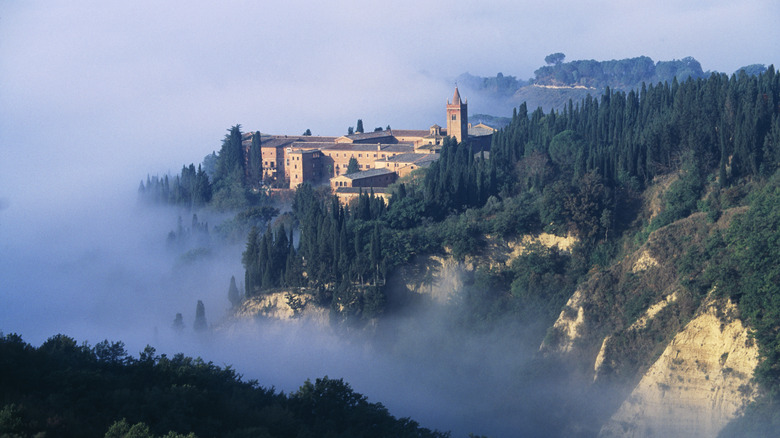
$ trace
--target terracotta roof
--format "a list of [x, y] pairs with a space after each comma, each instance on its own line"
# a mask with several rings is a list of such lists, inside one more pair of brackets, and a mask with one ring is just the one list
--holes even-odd
[[335, 189], [337, 193], [353, 194], [351, 193], [357, 194], [362, 192], [369, 194], [372, 190], [374, 194], [380, 194], [389, 193], [389, 189], [384, 187], [339, 187]]
[[394, 136], [403, 137], [422, 137], [426, 136], [430, 134], [430, 130], [396, 130], [394, 129], [390, 131]]
[[[368, 152], [372, 151], [401, 152], [411, 152], [414, 146], [410, 143], [387, 144], [377, 143], [361, 143], [357, 144], [353, 143], [337, 143], [322, 147], [323, 151], [353, 151]], [[377, 147], [381, 148], [378, 150]]]
[[387, 145], [380, 150], [383, 152], [390, 152], [407, 153], [411, 153], [414, 151], [414, 147], [412, 144], [404, 143], [397, 144]]
[[495, 131], [495, 129], [486, 125], [479, 124], [475, 126], [469, 127], [468, 131], [468, 135], [477, 137], [482, 136], [487, 136], [492, 135]]
[[352, 134], [338, 138], [347, 138], [354, 142], [364, 142], [370, 140], [375, 140], [379, 138], [387, 138], [392, 137], [391, 131], [377, 131], [373, 132], [361, 133], [356, 134]]
[[382, 161], [404, 163], [415, 163], [423, 161], [431, 161], [435, 160], [439, 158], [439, 154], [434, 154], [408, 153], [404, 153], [391, 157], [389, 157], [385, 160], [380, 160]]
[[292, 138], [271, 138], [267, 139], [263, 139], [261, 144], [261, 148], [284, 147], [293, 143], [296, 140]]
[[303, 149], [307, 150], [318, 149], [322, 150], [333, 145], [333, 143], [327, 142], [304, 142], [296, 141], [291, 144], [291, 147], [299, 149]]
[[373, 169], [346, 174], [341, 176], [354, 180], [366, 178], [395, 173], [391, 170], [386, 168], [379, 168], [377, 169]]
[[337, 137], [327, 136], [300, 136], [296, 138], [296, 141], [301, 142], [306, 142], [327, 143], [333, 143]]

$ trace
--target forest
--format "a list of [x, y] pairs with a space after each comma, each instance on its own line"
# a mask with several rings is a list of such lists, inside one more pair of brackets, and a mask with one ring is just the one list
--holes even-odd
[[450, 434], [424, 429], [409, 418], [395, 419], [381, 403], [370, 402], [341, 379], [320, 378], [304, 382], [296, 392], [286, 394], [261, 386], [255, 381], [245, 381], [235, 370], [179, 354], [169, 357], [148, 346], [136, 357], [128, 354], [122, 342], [102, 341], [93, 346], [78, 343], [72, 338], [62, 335], [53, 336], [37, 348], [28, 344], [17, 334], [0, 335], [0, 437], [79, 437], [135, 438], [264, 437], [446, 437]]
[[[531, 327], [530, 344], [551, 340], [556, 334], [548, 330], [574, 289], [595, 270], [603, 269], [646, 241], [650, 234], [699, 212], [710, 222], [716, 221], [725, 211], [747, 211], [736, 215], [726, 232], [713, 234], [685, 250], [679, 269], [687, 292], [680, 320], [688, 319], [710, 289], [735, 301], [759, 345], [761, 362], [755, 376], [764, 391], [741, 422], [734, 422], [731, 431], [760, 430], [778, 423], [776, 400], [780, 387], [780, 304], [775, 261], [780, 242], [777, 213], [780, 154], [780, 77], [771, 66], [752, 75], [744, 69], [735, 74], [688, 75], [686, 80], [644, 83], [629, 91], [607, 88], [601, 96], [568, 102], [561, 111], [529, 110], [524, 103], [514, 110], [510, 124], [494, 135], [490, 152], [473, 153], [468, 144], [448, 141], [431, 167], [398, 181], [389, 204], [367, 191], [349, 206], [342, 206], [328, 191], [302, 184], [296, 189], [291, 211], [276, 218], [243, 223], [248, 234], [243, 254], [245, 299], [285, 289], [295, 303], [295, 291], [309, 291], [337, 322], [360, 326], [388, 312], [387, 278], [418, 255], [439, 254], [461, 259], [480, 255], [489, 236], [508, 238], [542, 232], [576, 237], [579, 243], [569, 252], [543, 247], [532, 248], [504, 269], [479, 267], [465, 287], [466, 307], [453, 317], [475, 331], [508, 317]], [[257, 188], [260, 183], [237, 150], [241, 136], [238, 124], [225, 136], [210, 184], [214, 208], [259, 208], [270, 201]], [[189, 165], [172, 183], [150, 178], [139, 190], [143, 197], [193, 206], [207, 198], [194, 187], [204, 171]], [[628, 324], [649, 306], [653, 297], [644, 292], [604, 287], [604, 308], [623, 315], [613, 324]], [[669, 179], [660, 213], [650, 218], [639, 213], [644, 191], [661, 179]], [[559, 62], [549, 72], [555, 74], [568, 65]], [[671, 333], [658, 332], [658, 339], [668, 339]], [[606, 66], [624, 71], [624, 63]], [[695, 70], [698, 63], [682, 60]]]

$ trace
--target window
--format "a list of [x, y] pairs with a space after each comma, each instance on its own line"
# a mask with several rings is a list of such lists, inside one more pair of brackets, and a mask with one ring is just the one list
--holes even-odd
[[457, 116], [456, 114], [452, 114], [451, 119], [451, 120], [455, 121], [457, 120]]

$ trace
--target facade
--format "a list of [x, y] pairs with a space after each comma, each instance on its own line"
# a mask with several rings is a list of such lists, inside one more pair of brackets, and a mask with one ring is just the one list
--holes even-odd
[[285, 157], [285, 170], [291, 189], [296, 186], [305, 182], [317, 181], [322, 179], [322, 165], [321, 161], [322, 154], [320, 150], [316, 149], [292, 149], [291, 147], [286, 150]]
[[[386, 130], [335, 137], [309, 136], [261, 135], [262, 170], [263, 180], [266, 184], [283, 185], [293, 188], [302, 183], [316, 183], [332, 177], [332, 189], [366, 187], [385, 187], [396, 178], [407, 175], [416, 169], [428, 166], [439, 157], [438, 153], [447, 136], [454, 137], [460, 142], [469, 141], [474, 151], [489, 150], [493, 129], [485, 125], [469, 126], [468, 119], [467, 102], [462, 101], [456, 86], [451, 104], [448, 100], [446, 107], [447, 129], [435, 124], [426, 130]], [[351, 158], [357, 160], [360, 176], [344, 179]], [[242, 140], [248, 158], [248, 151], [255, 133], [246, 133]]]
[[438, 155], [427, 153], [408, 153], [406, 154], [400, 154], [385, 159], [379, 160], [375, 163], [376, 168], [385, 168], [397, 173], [400, 178], [406, 176], [416, 169], [428, 167], [434, 161], [438, 159]]
[[403, 143], [387, 144], [349, 143], [338, 143], [321, 149], [325, 158], [323, 162], [324, 170], [324, 175], [329, 177], [342, 175], [346, 172], [350, 158], [356, 158], [359, 170], [368, 170], [376, 167], [376, 161], [382, 159], [400, 154], [413, 152], [414, 148], [411, 144]]

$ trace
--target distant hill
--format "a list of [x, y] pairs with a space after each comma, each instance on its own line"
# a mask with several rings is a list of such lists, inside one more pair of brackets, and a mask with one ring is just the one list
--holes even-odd
[[[480, 112], [504, 116], [511, 114], [512, 110], [525, 101], [530, 111], [540, 106], [546, 111], [553, 109], [561, 110], [571, 98], [575, 103], [589, 95], [598, 96], [608, 87], [625, 91], [640, 88], [642, 83], [651, 84], [670, 82], [676, 77], [678, 81], [708, 77], [714, 72], [702, 70], [701, 64], [692, 56], [677, 60], [655, 62], [647, 56], [608, 61], [582, 60], [563, 62], [565, 55], [559, 53], [551, 55], [546, 58], [548, 65], [541, 67], [534, 72], [534, 77], [527, 80], [522, 80], [512, 76], [499, 73], [494, 77], [480, 77], [465, 73], [458, 76], [457, 83], [471, 95], [473, 101], [487, 102], [487, 105], [480, 105]], [[739, 68], [749, 75], [756, 75], [766, 70], [764, 64], [755, 64]]]

